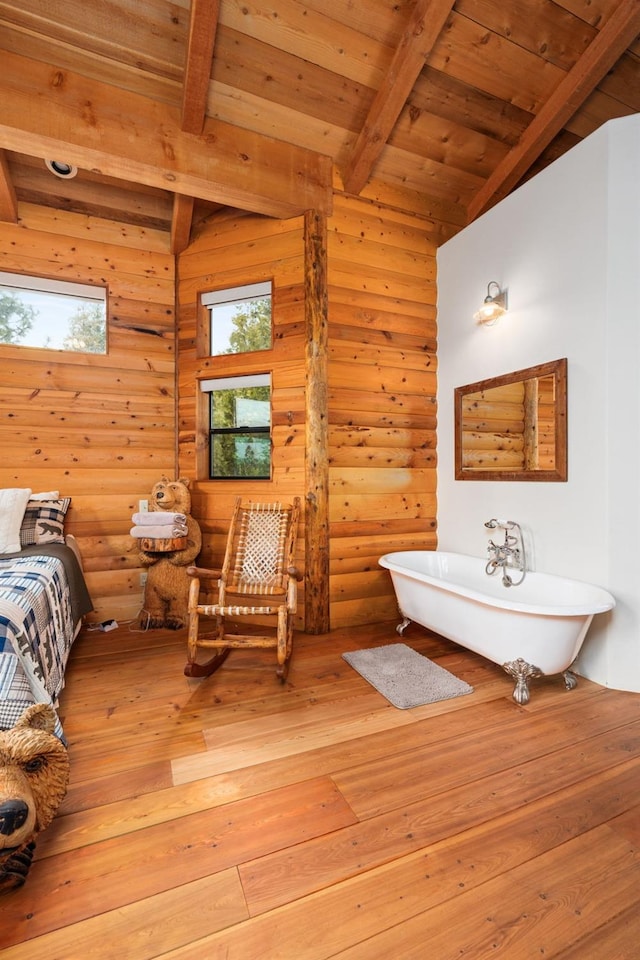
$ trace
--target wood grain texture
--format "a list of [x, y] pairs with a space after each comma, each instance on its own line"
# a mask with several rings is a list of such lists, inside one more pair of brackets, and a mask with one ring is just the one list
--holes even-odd
[[[373, 521], [391, 538], [401, 533], [407, 542], [406, 520], [415, 520], [413, 546], [421, 546], [435, 529], [435, 397], [436, 393], [435, 246], [423, 230], [420, 216], [379, 200], [376, 204], [337, 192], [326, 230], [314, 229], [314, 215], [280, 222], [253, 217], [213, 217], [179, 259], [179, 428], [180, 472], [195, 473], [194, 501], [205, 534], [204, 565], [219, 566], [235, 485], [227, 481], [207, 481], [208, 410], [196, 397], [199, 377], [270, 371], [272, 375], [273, 471], [270, 482], [242, 482], [243, 496], [256, 498], [327, 495], [327, 507], [318, 514], [319, 532], [305, 526], [298, 556], [307, 573], [299, 614], [309, 630], [326, 630], [327, 623], [359, 623], [392, 617], [396, 608], [392, 586], [372, 560], [371, 549], [363, 549], [360, 567], [355, 543], [365, 548]], [[197, 301], [200, 291], [259, 280], [274, 280], [272, 350], [211, 358]], [[351, 569], [332, 567], [330, 543], [322, 547], [322, 530], [330, 536], [354, 537]], [[317, 560], [328, 553], [328, 568]], [[316, 615], [323, 608], [331, 620]]]
[[17, 223], [18, 215], [18, 202], [12, 175], [5, 150], [0, 150], [0, 220]]
[[[233, 201], [234, 206], [276, 216], [291, 216], [311, 205], [326, 212], [330, 210], [330, 165], [328, 159], [316, 153], [209, 119], [200, 138], [181, 132], [180, 119], [173, 107], [121, 89], [116, 100], [111, 97], [109, 86], [66, 70], [56, 71], [52, 81], [50, 67], [6, 52], [3, 97], [6, 107], [0, 122], [0, 139], [7, 148], [38, 156], [43, 149], [43, 137], [49, 150], [68, 157], [78, 166], [98, 169], [107, 176], [137, 180], [150, 186], [216, 202]], [[216, 164], [210, 164], [208, 142], [216, 142]], [[123, 132], [119, 116], [126, 115], [128, 132]], [[31, 91], [40, 89], [41, 96], [32, 102]]]
[[[403, 209], [422, 208], [439, 243], [459, 230], [468, 219], [546, 166], [610, 119], [635, 114], [640, 108], [636, 1], [528, 0], [406, 0], [366, 7], [347, 1], [276, 0], [268, 9], [255, 1], [174, 3], [169, 0], [72, 0], [61, 8], [41, 0], [1, 0], [0, 45], [8, 83], [16, 83], [17, 57], [29, 64], [21, 91], [5, 97], [0, 149], [5, 147], [16, 201], [9, 200], [10, 220], [19, 215], [20, 204], [35, 203], [171, 233], [173, 192], [195, 199], [194, 225], [217, 209], [243, 209], [287, 217], [295, 200], [299, 211], [323, 208], [316, 188], [343, 170], [348, 189], [370, 199], [394, 193]], [[45, 173], [42, 160], [56, 150], [79, 162], [78, 178], [63, 182]], [[85, 97], [72, 105], [76, 78]]]
[[605, 689], [583, 679], [568, 693], [560, 677], [538, 679], [526, 708], [512, 702], [510, 681], [499, 667], [414, 625], [403, 640], [475, 687], [471, 695], [404, 711], [395, 709], [341, 659], [344, 651], [395, 641], [393, 622], [312, 636], [298, 635], [286, 686], [277, 683], [267, 651], [234, 651], [214, 678], [190, 681], [182, 673], [187, 631], [133, 631], [123, 626], [109, 634], [83, 632], [73, 649], [61, 708], [71, 756], [71, 785], [58, 816], [41, 837], [28, 883], [4, 901], [0, 943], [4, 960], [92, 957], [101, 960], [124, 953], [139, 960], [228, 957], [240, 960], [424, 957], [425, 942], [446, 960], [501, 951], [520, 960], [540, 955], [557, 960], [574, 960], [579, 956], [634, 958], [637, 948], [640, 865], [637, 854], [640, 774], [640, 724], [637, 695]]
[[201, 134], [206, 116], [207, 98], [219, 11], [219, 0], [193, 0], [190, 9], [189, 34], [187, 44], [182, 102], [181, 126], [184, 131], [195, 134]]
[[305, 340], [306, 395], [305, 410], [306, 429], [305, 438], [305, 561], [306, 569], [305, 600], [305, 629], [312, 634], [326, 633], [330, 625], [330, 597], [326, 587], [330, 574], [329, 549], [329, 476], [327, 452], [329, 419], [328, 415], [327, 376], [329, 359], [328, 346], [327, 223], [325, 217], [313, 210], [305, 213], [304, 242], [305, 284], [304, 288], [306, 329]]
[[388, 139], [431, 50], [441, 31], [453, 5], [449, 0], [418, 0], [409, 21], [396, 47], [392, 61], [371, 105], [349, 160], [344, 178], [345, 186], [348, 192], [357, 194], [370, 178], [372, 169], [385, 143]]
[[14, 454], [0, 469], [2, 486], [24, 486], [36, 491], [56, 489], [72, 499], [65, 529], [76, 536], [85, 564], [97, 620], [134, 618], [141, 605], [137, 547], [128, 533], [139, 498], [147, 498], [158, 477], [174, 470], [174, 396], [175, 392], [174, 263], [168, 252], [141, 248], [135, 230], [127, 237], [116, 222], [101, 221], [96, 230], [84, 217], [70, 213], [61, 218], [41, 210], [31, 220], [32, 209], [23, 209], [19, 225], [4, 224], [0, 232], [0, 261], [5, 270], [106, 285], [108, 292], [108, 354], [100, 356], [1, 345], [3, 390], [0, 399], [0, 439]]
[[[326, 217], [328, 328], [326, 379], [329, 538], [341, 541], [330, 553], [329, 576], [313, 578], [337, 624], [391, 616], [396, 605], [389, 584], [382, 590], [369, 537], [435, 545], [437, 500], [434, 488], [437, 372], [436, 250], [467, 222], [467, 212], [526, 146], [528, 177], [612, 117], [632, 114], [640, 108], [635, 27], [637, 0], [581, 2], [463, 0], [447, 9], [447, 3], [381, 2], [365, 12], [348, 0], [277, 1], [268, 11], [256, 2], [187, 6], [158, 0], [71, 3], [60, 10], [43, 0], [0, 1], [5, 106], [0, 123], [5, 213], [0, 262], [28, 272], [110, 285], [109, 358], [24, 360], [21, 350], [2, 348], [11, 371], [0, 405], [15, 429], [12, 450], [20, 467], [6, 472], [11, 483], [36, 474], [43, 486], [57, 486], [62, 471], [75, 499], [70, 521], [82, 539], [101, 617], [131, 615], [140, 599], [139, 577], [121, 522], [160, 472], [179, 470], [195, 479], [194, 506], [204, 529], [206, 561], [215, 564], [233, 496], [230, 485], [213, 490], [206, 481], [206, 399], [197, 393], [197, 378], [230, 371], [236, 360], [207, 357], [197, 299], [201, 290], [273, 278], [276, 301], [273, 353], [273, 477], [267, 489], [290, 498], [305, 489], [309, 449], [306, 381], [304, 212], [313, 208]], [[359, 197], [348, 192], [341, 176], [360, 139], [373, 149]], [[48, 175], [42, 159], [57, 148], [78, 151], [79, 175], [66, 183]], [[246, 356], [234, 371], [261, 372], [262, 359]], [[541, 456], [550, 462], [553, 447], [541, 420]], [[565, 124], [545, 148], [560, 102]], [[34, 421], [31, 393], [35, 381], [44, 418]], [[517, 445], [509, 440], [499, 455], [510, 463]], [[171, 253], [181, 250], [177, 286]], [[194, 132], [181, 129], [189, 107]], [[254, 484], [246, 493], [258, 497], [266, 487]]]

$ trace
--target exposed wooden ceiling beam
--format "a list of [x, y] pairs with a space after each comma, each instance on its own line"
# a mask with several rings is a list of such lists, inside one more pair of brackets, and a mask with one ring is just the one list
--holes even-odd
[[0, 220], [16, 223], [18, 219], [18, 207], [17, 198], [7, 158], [4, 150], [0, 149]]
[[453, 0], [418, 0], [398, 45], [386, 75], [374, 99], [345, 170], [344, 183], [347, 191], [356, 194], [360, 192], [370, 177], [374, 164], [388, 139], [432, 48], [444, 26], [453, 6]]
[[206, 112], [207, 98], [212, 66], [220, 0], [191, 0], [190, 23], [183, 87], [182, 112], [181, 127], [183, 131], [198, 135], [202, 133]]
[[[184, 73], [181, 115], [181, 128], [184, 132], [198, 135], [202, 134], [206, 117], [206, 111], [219, 11], [219, 0], [191, 0], [189, 32]], [[175, 193], [174, 199], [170, 239], [170, 251], [176, 255], [182, 252], [189, 244], [194, 206], [194, 198]]]
[[640, 32], [640, 0], [622, 0], [572, 69], [566, 75], [523, 134], [517, 145], [507, 154], [469, 204], [467, 212], [470, 222], [509, 193], [532, 164], [581, 105]]
[[175, 255], [179, 254], [188, 246], [190, 238], [194, 205], [194, 198], [185, 196], [176, 193], [174, 197], [173, 210], [170, 239], [170, 252]]
[[312, 208], [330, 215], [332, 204], [332, 165], [330, 157], [216, 120], [207, 119], [201, 137], [181, 132], [178, 108], [123, 89], [114, 102], [113, 88], [104, 83], [4, 51], [0, 88], [0, 147], [44, 158], [54, 156], [93, 172], [276, 217], [295, 217]]

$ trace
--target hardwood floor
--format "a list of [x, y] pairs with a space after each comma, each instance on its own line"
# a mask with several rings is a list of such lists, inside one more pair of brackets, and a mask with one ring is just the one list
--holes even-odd
[[28, 884], [0, 901], [2, 960], [149, 960], [327, 960], [476, 960], [498, 956], [507, 960], [638, 960], [640, 937], [640, 695], [610, 691], [584, 680], [570, 693], [558, 677], [533, 682], [531, 702], [522, 708], [511, 700], [512, 682], [500, 668], [412, 625], [403, 640], [474, 686], [472, 695], [406, 711], [392, 707], [340, 658], [343, 651], [397, 641], [393, 623], [297, 639], [288, 683], [277, 682], [272, 651], [233, 651], [218, 674], [204, 681], [184, 678], [185, 635], [159, 631], [83, 632], [74, 647], [61, 709], [71, 757], [72, 783], [57, 818], [40, 839]]

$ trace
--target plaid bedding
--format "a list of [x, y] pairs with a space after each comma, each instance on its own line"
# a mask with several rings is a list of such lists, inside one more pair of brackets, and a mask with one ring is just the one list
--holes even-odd
[[36, 556], [30, 555], [4, 560], [0, 558], [0, 730], [12, 727], [25, 708], [33, 702], [48, 702], [55, 706], [64, 684], [64, 671], [74, 636], [74, 626], [70, 593], [64, 565], [60, 559], [52, 556]]

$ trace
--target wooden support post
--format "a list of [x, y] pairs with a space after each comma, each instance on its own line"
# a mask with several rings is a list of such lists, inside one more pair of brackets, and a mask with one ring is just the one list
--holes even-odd
[[539, 387], [538, 377], [525, 381], [524, 388], [524, 459], [523, 466], [524, 470], [537, 470], [539, 466], [538, 461], [539, 431], [538, 427]]
[[305, 631], [311, 634], [326, 633], [330, 627], [329, 576], [328, 446], [328, 392], [327, 387], [328, 341], [327, 248], [327, 230], [326, 217], [317, 211], [309, 209], [305, 214], [305, 265], [306, 389], [306, 443], [305, 596]]
[[0, 220], [13, 223], [17, 223], [18, 219], [18, 204], [14, 186], [6, 154], [4, 150], [0, 149]]

